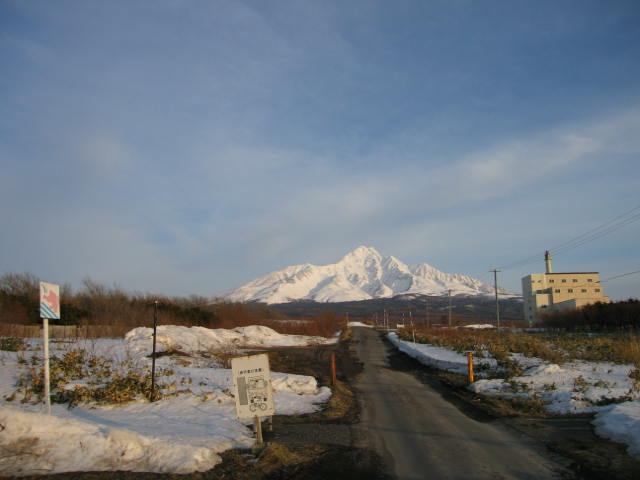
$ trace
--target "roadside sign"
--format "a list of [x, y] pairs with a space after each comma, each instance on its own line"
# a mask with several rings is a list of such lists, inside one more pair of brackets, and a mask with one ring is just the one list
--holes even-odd
[[49, 328], [48, 323], [49, 319], [60, 319], [60, 300], [59, 285], [44, 282], [40, 282], [40, 315], [43, 321], [43, 340], [44, 384], [44, 399], [46, 411], [49, 415], [51, 413], [50, 392], [50, 379], [49, 336]]
[[40, 282], [40, 316], [44, 319], [60, 319], [60, 302], [59, 285], [44, 282]]
[[267, 353], [256, 355], [233, 358], [231, 362], [234, 381], [234, 389], [236, 404], [237, 418], [250, 418], [275, 415], [275, 411], [270, 374], [269, 362]]

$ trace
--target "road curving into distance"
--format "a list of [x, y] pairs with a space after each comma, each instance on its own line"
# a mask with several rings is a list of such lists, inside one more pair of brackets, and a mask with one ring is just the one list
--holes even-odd
[[469, 417], [443, 398], [440, 394], [411, 375], [390, 368], [387, 361], [388, 346], [377, 331], [363, 327], [353, 327], [353, 354], [363, 363], [363, 372], [358, 376], [355, 386], [360, 395], [361, 409], [360, 424], [354, 428], [356, 446], [374, 450], [382, 457], [391, 475], [401, 480], [445, 479], [460, 480], [503, 479], [534, 480], [567, 478], [567, 471], [549, 456], [539, 444], [496, 421], [480, 422]]

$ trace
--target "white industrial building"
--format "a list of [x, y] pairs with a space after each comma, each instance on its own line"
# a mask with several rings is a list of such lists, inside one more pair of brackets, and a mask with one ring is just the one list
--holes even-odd
[[546, 274], [532, 274], [522, 278], [522, 285], [525, 320], [531, 323], [540, 319], [540, 314], [569, 309], [574, 309], [598, 302], [608, 303], [610, 299], [604, 295], [604, 291], [601, 285], [598, 272], [579, 272], [553, 273], [551, 255], [548, 250], [545, 254]]

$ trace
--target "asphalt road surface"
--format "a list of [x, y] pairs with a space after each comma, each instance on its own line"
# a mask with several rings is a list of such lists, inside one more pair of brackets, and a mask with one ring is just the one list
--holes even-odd
[[562, 467], [546, 454], [540, 445], [497, 421], [479, 422], [469, 417], [448, 402], [438, 393], [409, 374], [390, 369], [387, 360], [387, 346], [376, 330], [357, 326], [353, 331], [354, 340], [353, 345], [354, 353], [363, 363], [363, 370], [356, 382], [356, 389], [360, 392], [361, 410], [361, 421], [355, 430], [356, 446], [375, 450], [389, 467], [389, 474], [399, 479], [454, 479], [458, 480], [483, 479], [542, 479], [561, 478]]

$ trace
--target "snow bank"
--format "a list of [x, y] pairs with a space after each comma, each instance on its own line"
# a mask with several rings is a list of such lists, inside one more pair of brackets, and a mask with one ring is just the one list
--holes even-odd
[[533, 397], [541, 398], [549, 411], [560, 414], [573, 413], [588, 413], [602, 410], [602, 405], [628, 397], [633, 386], [633, 380], [628, 376], [634, 366], [628, 365], [618, 365], [607, 362], [591, 362], [577, 361], [561, 365], [545, 363], [539, 360], [539, 365], [530, 367], [520, 377], [514, 377], [508, 381], [500, 380], [479, 380], [468, 387], [473, 391], [486, 395]]
[[359, 321], [351, 321], [346, 325], [349, 327], [365, 327], [372, 328], [371, 325], [369, 325]]
[[493, 325], [489, 324], [472, 324], [468, 325], [465, 325], [458, 328], [469, 329], [481, 330], [486, 329], [493, 329], [497, 328]]
[[[165, 325], [157, 327], [156, 348], [157, 352], [174, 351], [180, 351], [189, 354], [207, 352], [223, 352], [243, 348], [320, 345], [334, 343], [336, 339], [298, 335], [283, 335], [270, 328], [263, 326], [254, 326], [240, 327], [233, 329], [210, 329], [202, 327], [191, 327]], [[148, 355], [152, 348], [153, 329], [145, 327], [139, 327], [128, 332], [125, 336], [125, 341], [128, 347], [134, 352]]]
[[[455, 373], [464, 374], [468, 373], [468, 361], [466, 355], [458, 353], [446, 348], [425, 344], [416, 343], [400, 340], [396, 333], [391, 333], [386, 336], [399, 350], [411, 356], [426, 365]], [[483, 358], [474, 356], [474, 368], [494, 368], [498, 365], [494, 358]]]
[[617, 442], [628, 444], [628, 453], [636, 458], [640, 459], [640, 400], [631, 402], [627, 402], [617, 405], [597, 414], [593, 423], [595, 426], [597, 434]]
[[0, 448], [12, 455], [3, 455], [0, 470], [3, 474], [25, 475], [60, 472], [120, 470], [144, 472], [158, 472], [186, 473], [208, 470], [220, 462], [220, 458], [212, 449], [170, 442], [140, 435], [130, 430], [106, 427], [86, 422], [24, 411], [4, 406], [0, 408], [0, 423], [3, 427], [0, 433]]

